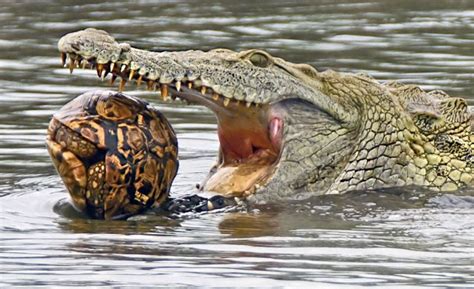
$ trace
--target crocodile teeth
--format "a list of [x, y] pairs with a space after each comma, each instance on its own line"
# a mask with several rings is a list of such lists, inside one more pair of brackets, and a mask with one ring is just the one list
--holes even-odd
[[[131, 69], [128, 72], [128, 77], [118, 72], [119, 71], [114, 72], [114, 69], [120, 67], [120, 72], [124, 72], [129, 68], [127, 64], [118, 64], [114, 62], [110, 62], [106, 65], [102, 63], [94, 63], [93, 59], [91, 63], [86, 59], [78, 55], [72, 54], [61, 53], [60, 57], [63, 65], [68, 67], [71, 74], [75, 68], [80, 66], [83, 68], [89, 66], [89, 68], [96, 68], [98, 76], [104, 81], [110, 71], [111, 73], [111, 77], [109, 81], [109, 85], [113, 85], [118, 76], [122, 76], [119, 85], [118, 90], [122, 92], [125, 88], [127, 81], [133, 79], [136, 75], [136, 85], [140, 86], [143, 81], [146, 81], [147, 90], [157, 90], [159, 85], [161, 97], [165, 102], [171, 99], [181, 101], [187, 104], [187, 101], [179, 99], [176, 95], [170, 94], [169, 88], [169, 84], [161, 84], [158, 82], [150, 79], [146, 76], [139, 73], [137, 75], [137, 70]], [[195, 81], [185, 80], [184, 85], [190, 89], [194, 89], [204, 95], [209, 94], [214, 101], [218, 101], [220, 97], [223, 97], [223, 106], [225, 107], [229, 106], [232, 101], [235, 101], [235, 105], [245, 105], [249, 109], [254, 103], [255, 107], [259, 107], [261, 104], [256, 103], [241, 101], [233, 99], [220, 95], [211, 88], [205, 87], [199, 79]], [[177, 92], [181, 92], [183, 83], [178, 80], [173, 84]]]
[[207, 207], [207, 210], [210, 211], [214, 209], [214, 206], [211, 201], [207, 201], [207, 205], [206, 203]]
[[135, 70], [131, 69], [129, 75], [129, 80], [132, 80], [135, 74]]
[[142, 81], [143, 75], [139, 75], [139, 76], [136, 83], [137, 86], [140, 86]]
[[72, 73], [75, 67], [75, 60], [74, 60], [71, 58], [69, 58], [69, 70], [72, 75]]
[[230, 101], [230, 99], [229, 98], [225, 98], [223, 102], [224, 106], [227, 107], [229, 105]]
[[162, 84], [160, 87], [161, 95], [163, 100], [165, 101], [167, 100], [169, 95], [168, 94], [168, 85], [166, 84]]
[[116, 74], [112, 74], [112, 75], [109, 82], [109, 83], [111, 87], [114, 83], [117, 77], [117, 75]]
[[60, 55], [63, 67], [65, 66], [67, 57], [67, 54], [63, 52], [61, 52], [61, 57]]
[[118, 88], [121, 93], [124, 89], [126, 84], [126, 80], [122, 78], [119, 85], [119, 88]]
[[154, 81], [150, 80], [148, 80], [147, 83], [147, 90], [150, 91], [152, 90], [154, 83]]
[[96, 68], [97, 74], [100, 78], [102, 74], [104, 68], [102, 67], [105, 65], [101, 64], [97, 64]]
[[83, 59], [81, 63], [81, 68], [84, 69], [85, 69], [88, 64], [88, 61], [85, 59]]
[[104, 70], [102, 70], [101, 75], [101, 79], [103, 82], [107, 73], [107, 71], [105, 68]]

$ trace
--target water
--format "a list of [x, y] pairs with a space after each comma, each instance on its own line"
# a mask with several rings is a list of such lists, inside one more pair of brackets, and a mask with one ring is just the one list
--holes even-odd
[[[321, 70], [329, 68], [347, 72], [365, 71], [381, 80], [394, 79], [422, 85], [425, 89], [441, 88], [454, 96], [465, 96], [474, 105], [474, 1], [403, 1], [359, 1], [355, 0], [301, 1], [208, 1], [125, 1], [98, 4], [93, 1], [13, 1], [3, 0], [0, 15], [0, 287], [25, 286], [59, 287], [64, 286], [129, 287], [281, 287], [340, 288], [372, 285], [394, 287], [473, 287], [474, 199], [472, 190], [443, 196], [422, 194], [412, 191], [373, 196], [369, 194], [314, 199], [299, 203], [180, 217], [176, 219], [157, 216], [138, 217], [133, 220], [110, 222], [86, 220], [72, 213], [67, 205], [68, 196], [48, 157], [44, 143], [46, 128], [52, 114], [73, 97], [87, 90], [107, 86], [98, 80], [91, 71], [79, 71], [71, 75], [60, 66], [56, 43], [63, 34], [88, 27], [104, 28], [118, 39], [146, 49], [166, 50], [225, 47], [234, 49], [263, 48], [290, 61], [310, 63]], [[213, 161], [218, 146], [213, 114], [201, 107], [159, 103], [156, 96], [142, 91], [129, 92], [147, 99], [163, 111], [177, 130], [180, 146], [181, 169], [173, 187], [173, 194], [180, 195], [193, 191], [194, 185], [204, 178]]]

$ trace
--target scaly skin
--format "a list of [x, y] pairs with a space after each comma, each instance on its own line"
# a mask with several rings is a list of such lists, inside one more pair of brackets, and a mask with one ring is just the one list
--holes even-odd
[[119, 43], [105, 31], [87, 29], [64, 36], [58, 43], [64, 61], [69, 54], [71, 70], [79, 64], [91, 64], [97, 68], [99, 76], [105, 77], [109, 72], [122, 78], [120, 89], [124, 87], [127, 79], [147, 83], [149, 88], [160, 87], [163, 99], [169, 94], [206, 106], [215, 112], [218, 120], [221, 146], [218, 161], [202, 187], [206, 190], [215, 191], [221, 194], [246, 197], [250, 200], [261, 201], [305, 198], [312, 195], [343, 193], [354, 190], [368, 190], [410, 186], [418, 186], [438, 191], [453, 191], [463, 187], [473, 187], [474, 112], [463, 98], [454, 98], [439, 90], [427, 92], [416, 86], [400, 84], [396, 82], [380, 83], [367, 75], [339, 73], [330, 70], [321, 72], [306, 64], [294, 64], [257, 49], [239, 52], [222, 49], [208, 51], [152, 52], [132, 48], [129, 44]]

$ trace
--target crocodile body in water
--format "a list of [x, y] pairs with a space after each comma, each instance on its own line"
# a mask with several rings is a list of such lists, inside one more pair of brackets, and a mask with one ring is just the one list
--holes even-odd
[[293, 64], [261, 50], [250, 50], [239, 52], [223, 49], [207, 51], [153, 52], [132, 48], [129, 44], [116, 42], [114, 38], [104, 31], [91, 28], [65, 35], [57, 44], [65, 62], [68, 57], [71, 71], [79, 65], [96, 67], [99, 77], [104, 78], [111, 74], [111, 81], [120, 76], [120, 90], [132, 79], [153, 89], [160, 89], [162, 98], [175, 97], [206, 106], [216, 114], [220, 147], [217, 162], [200, 188], [227, 196], [243, 197], [258, 202], [299, 199], [314, 195], [343, 193], [356, 190], [373, 190], [396, 187], [418, 186], [438, 191], [450, 191], [473, 186], [474, 152], [474, 111], [463, 98], [449, 97], [445, 92], [437, 90], [427, 92], [417, 86], [391, 82], [381, 83], [365, 74], [338, 73], [330, 70], [322, 72], [307, 64]]

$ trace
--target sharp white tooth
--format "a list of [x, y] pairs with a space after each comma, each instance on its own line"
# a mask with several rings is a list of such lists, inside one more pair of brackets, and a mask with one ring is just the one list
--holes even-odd
[[208, 89], [204, 86], [202, 86], [201, 89], [201, 94], [205, 95], [207, 90]]
[[154, 82], [152, 80], [148, 80], [147, 83], [147, 90], [151, 91], [152, 90], [154, 86]]
[[126, 70], [127, 66], [128, 65], [123, 64], [121, 67], [120, 71], [122, 72]]
[[111, 78], [110, 79], [109, 85], [112, 86], [114, 83], [117, 77], [117, 75], [112, 74]]
[[135, 74], [135, 70], [131, 69], [129, 75], [129, 80], [132, 80]]
[[215, 93], [213, 93], [212, 96], [213, 100], [217, 101], [219, 98], [219, 94]]
[[224, 106], [227, 107], [229, 105], [230, 101], [230, 99], [229, 98], [225, 98], [223, 102]]
[[168, 90], [168, 86], [167, 84], [163, 84], [160, 86], [161, 96], [164, 101], [167, 101], [169, 98]]
[[[237, 197], [234, 197], [234, 201], [239, 205], [242, 205], [243, 203], [242, 199]], [[252, 193], [251, 191], [247, 190], [246, 192]]]
[[101, 76], [101, 77], [102, 82], [105, 78], [106, 72], [105, 68], [103, 71], [102, 69]]
[[63, 67], [66, 65], [67, 54], [63, 52], [61, 52], [61, 59]]
[[251, 105], [251, 102], [246, 102], [246, 106], [248, 109]]
[[119, 85], [119, 90], [121, 93], [124, 89], [126, 84], [126, 80], [122, 78]]
[[72, 75], [72, 73], [76, 65], [75, 60], [74, 60], [71, 58], [69, 58], [69, 70]]
[[140, 85], [142, 81], [143, 75], [139, 75], [139, 76], [136, 83], [137, 86], [141, 86]]
[[212, 203], [213, 202], [208, 201], [207, 203], [208, 211], [210, 211], [214, 209], [214, 207]]
[[176, 86], [176, 90], [179, 92], [181, 89], [181, 82], [179, 81], [177, 81], [175, 85]]
[[113, 71], [115, 64], [114, 62], [111, 62], [110, 67], [110, 71]]

